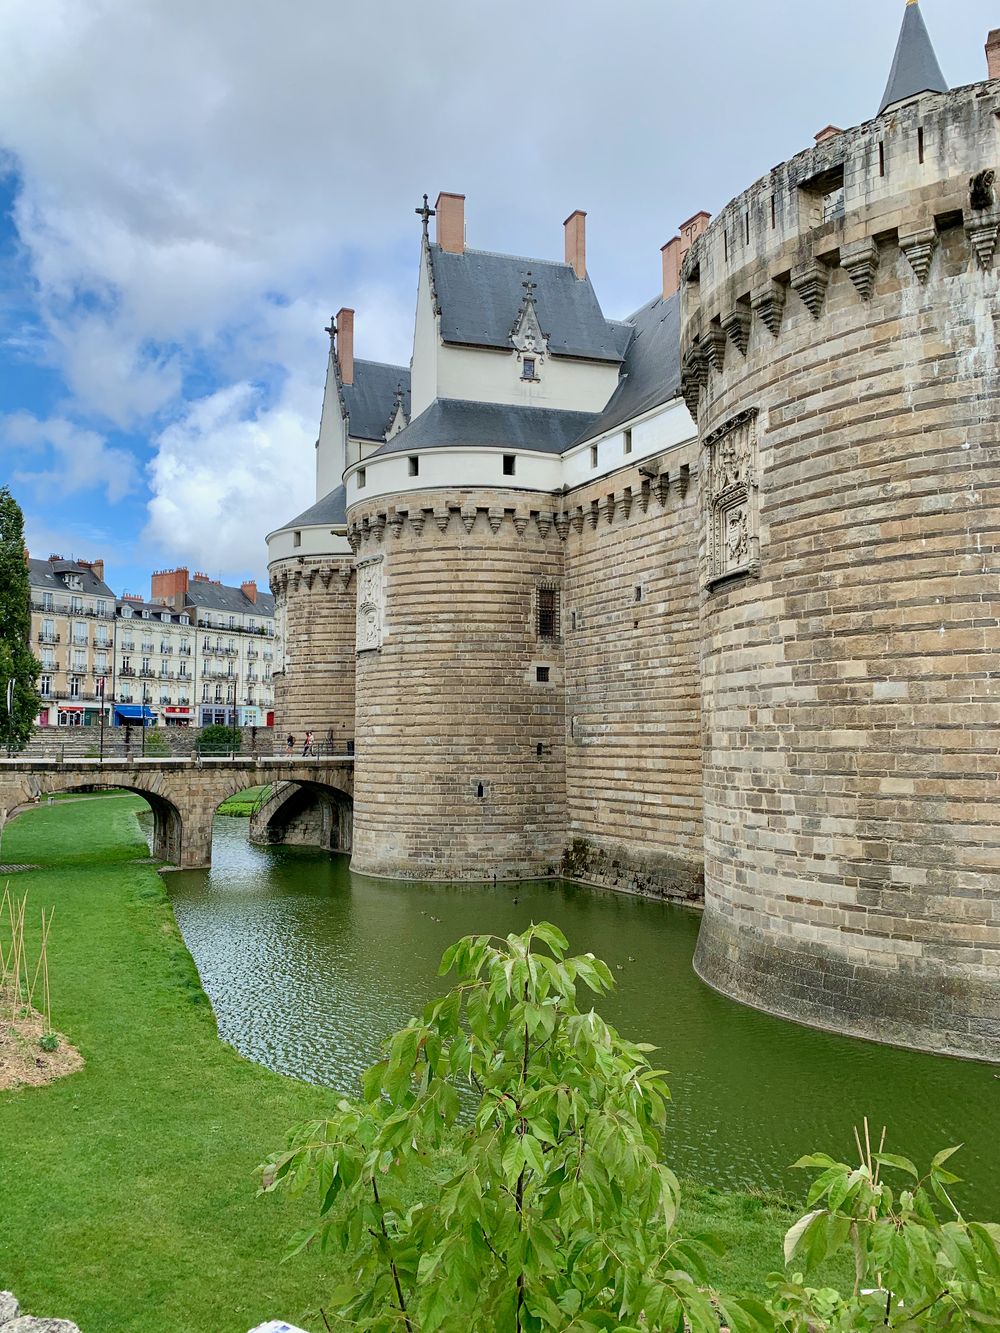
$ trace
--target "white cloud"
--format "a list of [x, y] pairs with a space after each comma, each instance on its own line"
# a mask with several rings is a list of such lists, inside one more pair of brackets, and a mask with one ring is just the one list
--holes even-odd
[[[206, 546], [206, 532], [182, 513], [167, 521], [182, 490], [202, 514], [240, 511], [253, 530], [225, 522], [210, 534], [216, 563], [260, 562], [264, 532], [312, 497], [312, 457], [325, 365], [324, 323], [340, 304], [357, 308], [357, 355], [404, 362], [410, 349], [419, 226], [412, 211], [423, 189], [467, 192], [469, 244], [519, 253], [560, 256], [562, 219], [576, 206], [589, 210], [588, 264], [608, 314], [622, 315], [647, 299], [659, 283], [659, 246], [699, 207], [716, 208], [770, 166], [804, 147], [821, 124], [855, 124], [875, 110], [890, 62], [902, 5], [842, 0], [832, 26], [813, 7], [774, 0], [681, 6], [656, 0], [549, 0], [531, 9], [455, 0], [371, 0], [366, 4], [319, 0], [3, 0], [0, 10], [0, 152], [15, 161], [21, 182], [14, 218], [35, 282], [35, 327], [49, 331], [43, 357], [62, 374], [67, 396], [60, 418], [148, 433], [160, 454], [151, 469], [151, 532], [185, 559]], [[946, 72], [955, 84], [983, 76], [982, 42], [995, 17], [993, 0], [925, 0], [924, 8]], [[221, 449], [239, 443], [240, 492], [217, 510], [180, 475], [206, 477], [204, 450]], [[274, 465], [272, 429], [291, 442], [288, 464], [302, 469], [293, 479]], [[205, 403], [227, 409], [210, 425]]]
[[[109, 446], [103, 436], [92, 430], [83, 428], [61, 416], [42, 420], [27, 412], [17, 412], [0, 419], [0, 450], [10, 461], [14, 480], [31, 485], [39, 492], [52, 488], [61, 496], [103, 488], [108, 503], [115, 504], [134, 491], [138, 480], [138, 469], [133, 455], [124, 450]], [[30, 466], [35, 460], [41, 464], [40, 470]]]
[[149, 468], [154, 497], [149, 504], [148, 541], [207, 573], [248, 571], [259, 568], [263, 560], [263, 535], [313, 502], [314, 420], [285, 404], [268, 406], [261, 402], [260, 391], [247, 382], [228, 387], [190, 404], [182, 419], [166, 428], [156, 440], [157, 453]]

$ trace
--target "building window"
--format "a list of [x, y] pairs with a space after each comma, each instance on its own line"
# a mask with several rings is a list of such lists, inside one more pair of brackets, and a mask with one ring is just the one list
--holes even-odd
[[408, 456], [408, 476], [415, 477], [419, 475], [419, 456]]
[[143, 609], [140, 616], [144, 619], [149, 619], [151, 618], [149, 610]]
[[84, 609], [82, 598], [74, 596], [71, 600], [71, 612], [74, 614], [82, 614]]
[[52, 693], [52, 678], [48, 675], [41, 675], [39, 687], [42, 697], [50, 697]]
[[626, 428], [623, 436], [624, 444], [624, 454], [628, 455], [632, 453], [632, 432], [631, 428]]
[[540, 639], [554, 639], [558, 637], [558, 590], [552, 587], [542, 587], [537, 590], [537, 634]]
[[505, 454], [503, 457], [502, 471], [504, 476], [514, 476], [516, 468], [516, 456], [511, 454]]
[[51, 592], [44, 592], [42, 598], [43, 606], [43, 610], [50, 612], [54, 610], [54, 601]]
[[80, 650], [73, 650], [73, 669], [76, 671], [82, 671], [86, 670], [86, 658], [84, 652]]
[[98, 617], [105, 617], [107, 613], [106, 604], [105, 600], [99, 598], [96, 603], [96, 613]]
[[634, 600], [637, 604], [642, 601], [642, 585], [636, 585], [634, 589]]
[[190, 624], [190, 618], [187, 614], [182, 614], [179, 618], [179, 624], [186, 625]]
[[293, 531], [293, 547], [297, 548], [301, 546], [301, 531]]
[[549, 683], [550, 679], [550, 668], [547, 666], [538, 666], [536, 669], [536, 682], [541, 683]]
[[69, 694], [71, 698], [79, 698], [81, 693], [81, 679], [76, 676], [71, 676], [69, 682]]
[[537, 378], [536, 371], [536, 359], [532, 357], [524, 357], [522, 363], [522, 379], [527, 380], [534, 380]]
[[131, 618], [133, 614], [132, 608], [128, 606], [123, 606], [121, 609], [121, 614], [123, 618]]
[[141, 659], [141, 672], [145, 675], [151, 674], [151, 660], [148, 656]]
[[363, 489], [366, 484], [366, 468], [362, 467], [358, 469], [356, 476], [357, 478], [357, 485], [359, 489]]
[[578, 614], [576, 610], [571, 611], [571, 628], [575, 631], [578, 627]]
[[595, 469], [598, 465], [598, 447], [594, 445], [590, 447], [590, 466]]

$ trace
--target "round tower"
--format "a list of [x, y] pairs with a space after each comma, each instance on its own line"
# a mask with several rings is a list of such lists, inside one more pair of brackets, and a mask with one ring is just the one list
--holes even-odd
[[[996, 252], [1000, 219], [993, 174], [999, 148], [1000, 94], [996, 81], [939, 94], [925, 51], [922, 64], [898, 56], [884, 114], [848, 133], [829, 127], [813, 148], [774, 170], [727, 206], [689, 253], [683, 270], [683, 392], [699, 424], [703, 502], [702, 597], [706, 902], [695, 967], [707, 982], [737, 999], [794, 1019], [858, 1035], [962, 1055], [1000, 1059], [1000, 541]], [[919, 87], [899, 88], [897, 70], [918, 70]]]
[[[554, 873], [562, 850], [564, 826], [564, 730], [559, 602], [565, 521], [560, 535], [550, 495], [503, 488], [503, 455], [478, 453], [475, 472], [497, 471], [496, 486], [443, 484], [448, 471], [459, 472], [454, 459], [399, 454], [367, 461], [367, 486], [379, 490], [393, 483], [377, 480], [379, 468], [405, 472], [412, 457], [429, 473], [437, 462], [441, 485], [408, 494], [403, 483], [379, 499], [355, 501], [358, 474], [349, 477], [349, 533], [356, 556], [358, 597], [357, 736], [353, 870], [376, 875], [435, 880], [518, 878]], [[521, 458], [522, 467], [545, 460]]]
[[340, 487], [268, 538], [268, 569], [275, 602], [276, 659], [274, 676], [276, 748], [282, 747], [289, 732], [300, 746], [306, 733], [312, 731], [317, 745], [331, 743], [336, 753], [344, 753], [354, 739], [354, 673], [355, 589], [352, 554], [346, 535], [344, 488]]

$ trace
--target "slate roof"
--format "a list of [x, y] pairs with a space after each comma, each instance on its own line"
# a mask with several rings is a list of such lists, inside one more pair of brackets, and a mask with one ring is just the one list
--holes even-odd
[[127, 606], [132, 609], [134, 616], [141, 619], [143, 611], [147, 611], [158, 620], [165, 612], [170, 618], [170, 623], [179, 623], [179, 616], [187, 614], [186, 610], [182, 611], [170, 605], [158, 603], [136, 601], [130, 598], [118, 597], [116, 601], [116, 612], [120, 615], [123, 607]]
[[406, 367], [357, 359], [354, 364], [354, 384], [342, 386], [341, 390], [348, 415], [349, 434], [355, 438], [374, 441], [383, 441], [392, 419], [397, 387], [402, 384], [404, 392], [403, 406], [408, 420], [410, 413], [410, 370]]
[[510, 332], [515, 326], [525, 293], [522, 285], [530, 271], [539, 323], [548, 340], [549, 354], [618, 363], [622, 357], [614, 329], [604, 317], [589, 277], [578, 280], [571, 265], [467, 249], [461, 254], [450, 253], [431, 243], [429, 250], [442, 339], [447, 343], [510, 350]]
[[879, 110], [879, 115], [892, 106], [925, 92], [947, 92], [949, 88], [942, 72], [923, 18], [916, 0], [908, 0], [889, 78]]
[[561, 454], [590, 427], [596, 418], [596, 414], [452, 399], [438, 399], [404, 429], [376, 450], [373, 457], [436, 447], [463, 446], [519, 449], [548, 454]]
[[65, 593], [69, 590], [59, 574], [69, 572], [81, 575], [82, 587], [76, 595], [88, 595], [114, 599], [115, 595], [110, 587], [104, 582], [96, 577], [92, 571], [74, 561], [61, 559], [54, 561], [29, 558], [28, 562], [29, 582], [30, 587], [46, 591], [59, 591]]
[[252, 602], [238, 587], [232, 587], [213, 582], [191, 579], [185, 597], [185, 604], [198, 608], [265, 617], [274, 617], [274, 598], [271, 594], [258, 591], [256, 603]]
[[612, 430], [628, 421], [669, 401], [679, 394], [681, 377], [680, 354], [680, 294], [676, 293], [666, 301], [659, 295], [630, 317], [622, 326], [629, 330], [630, 340], [626, 350], [619, 384], [602, 413], [581, 438], [581, 442]]
[[342, 484], [298, 516], [281, 526], [284, 529], [313, 526], [346, 527], [346, 489]]

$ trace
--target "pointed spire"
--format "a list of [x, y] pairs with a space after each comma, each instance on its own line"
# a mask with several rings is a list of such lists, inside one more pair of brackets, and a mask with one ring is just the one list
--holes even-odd
[[878, 115], [890, 108], [926, 92], [947, 92], [949, 88], [940, 67], [917, 0], [907, 0], [902, 26], [889, 78]]

